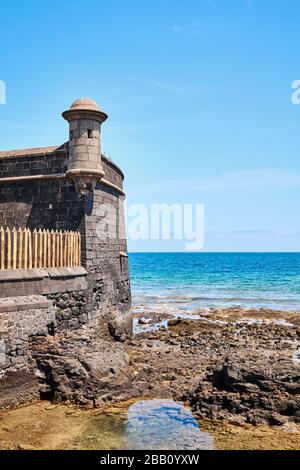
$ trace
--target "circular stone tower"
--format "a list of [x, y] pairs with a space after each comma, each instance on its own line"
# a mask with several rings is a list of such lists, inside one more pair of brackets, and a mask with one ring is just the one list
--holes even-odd
[[88, 98], [82, 98], [75, 101], [68, 110], [61, 114], [69, 123], [69, 153], [68, 170], [66, 174], [74, 183], [77, 193], [85, 195], [94, 191], [97, 181], [101, 179], [104, 175], [101, 162], [101, 124], [106, 120], [108, 116], [102, 112], [96, 102]]

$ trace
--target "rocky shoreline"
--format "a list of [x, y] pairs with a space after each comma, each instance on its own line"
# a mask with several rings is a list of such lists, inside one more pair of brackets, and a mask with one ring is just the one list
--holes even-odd
[[299, 315], [285, 312], [274, 312], [270, 310], [243, 310], [235, 308], [222, 311], [211, 311], [206, 320], [175, 319], [168, 322], [168, 328], [139, 335], [127, 345], [128, 353], [131, 358], [132, 390], [138, 396], [171, 396], [175, 399], [189, 402], [198, 417], [238, 424], [248, 423], [252, 424], [283, 425], [287, 423], [300, 423], [300, 362], [298, 358], [300, 339]]
[[232, 308], [224, 310], [213, 310], [183, 319], [158, 315], [136, 316], [134, 324], [139, 325], [139, 334], [122, 342], [107, 335], [105, 340], [84, 331], [52, 336], [35, 336], [32, 340], [32, 356], [38, 367], [36, 374], [37, 389], [42, 397], [55, 403], [65, 402], [92, 408], [134, 399], [159, 398], [170, 398], [190, 404], [197, 417], [225, 423], [277, 426], [300, 423], [300, 363], [298, 354], [300, 347], [300, 314], [267, 310], [246, 310]]

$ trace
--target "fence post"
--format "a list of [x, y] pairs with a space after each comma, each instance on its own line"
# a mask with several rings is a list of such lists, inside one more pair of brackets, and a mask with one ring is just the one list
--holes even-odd
[[42, 248], [43, 254], [42, 252], [43, 257], [43, 261], [42, 264], [43, 268], [47, 267], [47, 233], [45, 229], [43, 229], [41, 239], [42, 237], [42, 244], [43, 250]]
[[23, 231], [20, 227], [17, 234], [19, 240], [18, 241], [18, 258], [17, 267], [18, 269], [22, 269], [23, 265]]
[[0, 270], [11, 269], [30, 269], [35, 268], [44, 269], [48, 267], [73, 267], [81, 265], [81, 236], [79, 232], [69, 231], [38, 229], [31, 230], [26, 228], [25, 229], [13, 227], [13, 229], [0, 227]]
[[59, 255], [59, 266], [62, 267], [63, 265], [63, 233], [60, 229], [59, 234], [59, 244], [60, 248]]
[[74, 255], [74, 266], [78, 266], [78, 233], [75, 232], [74, 237], [75, 242]]
[[63, 235], [63, 267], [66, 267], [67, 263], [66, 261], [67, 259], [67, 254], [66, 256], [67, 251], [66, 247], [67, 245], [67, 241], [66, 232], [64, 232]]
[[27, 269], [28, 267], [28, 230], [26, 229], [24, 229], [24, 269]]
[[56, 262], [56, 267], [59, 267], [60, 253], [60, 247], [59, 243], [60, 239], [59, 238], [59, 233], [57, 229], [55, 232], [55, 236], [56, 252], [56, 257], [55, 264]]
[[12, 247], [11, 232], [9, 228], [7, 227], [6, 233], [7, 237], [7, 269], [11, 269], [12, 266], [11, 261]]
[[46, 233], [47, 241], [47, 267], [51, 267], [51, 235], [49, 230], [47, 230], [47, 235]]
[[78, 266], [81, 266], [81, 234], [79, 231], [78, 236]]
[[1, 270], [4, 270], [5, 268], [5, 232], [3, 227], [1, 227], [0, 232], [0, 243], [1, 247], [0, 251], [1, 255]]
[[42, 233], [42, 229], [40, 228], [38, 232], [38, 246], [39, 244], [38, 253], [38, 266], [40, 269], [43, 268], [43, 244]]
[[70, 233], [71, 232], [67, 231], [66, 236], [66, 242], [67, 240], [66, 249], [66, 267], [69, 267], [70, 265], [69, 255], [70, 245]]
[[32, 237], [31, 232], [28, 228], [27, 232], [28, 234], [28, 268], [31, 269], [32, 269]]
[[53, 228], [50, 233], [51, 235], [51, 267], [55, 267], [55, 236]]
[[12, 263], [13, 269], [16, 269], [17, 265], [17, 236], [18, 234], [16, 228], [14, 227], [12, 231], [13, 243], [13, 248]]
[[33, 267], [36, 268], [38, 267], [38, 234], [36, 229], [34, 229], [33, 234], [33, 253], [34, 253], [33, 257], [34, 261], [33, 263]]

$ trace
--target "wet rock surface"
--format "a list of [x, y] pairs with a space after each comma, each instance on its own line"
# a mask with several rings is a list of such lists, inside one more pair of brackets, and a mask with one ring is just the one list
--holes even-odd
[[[298, 354], [300, 342], [300, 329], [296, 315], [285, 314], [283, 323], [278, 312], [264, 311], [232, 311], [214, 312], [206, 318], [195, 316], [194, 320], [177, 318], [170, 319], [157, 330], [152, 329], [124, 342], [116, 341], [109, 333], [104, 337], [83, 328], [78, 331], [60, 332], [53, 336], [46, 335], [34, 336], [31, 345], [32, 357], [35, 364], [34, 377], [37, 389], [42, 399], [49, 399], [55, 402], [63, 401], [91, 407], [98, 407], [105, 403], [114, 403], [139, 398], [170, 398], [189, 402], [198, 417], [241, 424], [247, 423], [251, 424], [284, 425], [290, 423], [300, 423], [300, 371]], [[143, 316], [140, 325], [148, 326]], [[256, 320], [249, 323], [249, 317]]]
[[123, 391], [127, 388], [129, 380], [128, 371], [129, 357], [123, 345], [108, 338], [104, 339], [96, 336], [91, 336], [87, 331], [80, 334], [70, 332], [66, 335], [58, 335], [54, 337], [36, 337], [32, 346], [33, 356], [37, 365], [37, 373], [39, 380], [39, 389], [42, 399], [50, 399], [56, 402], [63, 401], [69, 401], [80, 405], [97, 406], [107, 401], [117, 401], [123, 398]]
[[273, 318], [271, 311], [252, 314], [258, 322], [248, 322], [250, 313], [234, 310], [234, 322], [228, 320], [228, 311], [226, 321], [221, 321], [222, 316], [219, 311], [216, 319], [213, 314], [208, 320], [195, 320], [177, 319], [168, 321], [168, 328], [141, 334], [128, 343], [128, 351], [131, 357], [132, 393], [137, 396], [160, 397], [172, 397], [178, 400], [187, 400], [199, 417], [242, 424], [247, 423], [254, 424], [281, 425], [300, 422], [300, 370], [299, 363], [296, 359], [300, 343], [300, 331], [297, 321], [289, 322], [288, 314], [285, 314], [284, 322], [280, 323], [280, 316], [276, 311]]
[[300, 423], [300, 376], [299, 371], [291, 370], [287, 364], [276, 364], [272, 371], [271, 366], [261, 364], [257, 366], [252, 363], [246, 364], [237, 359], [228, 361], [219, 367], [212, 368], [212, 372], [208, 374], [200, 384], [186, 396], [199, 414], [216, 419], [231, 419], [235, 416], [235, 421], [246, 422], [253, 424], [283, 425], [289, 421]]

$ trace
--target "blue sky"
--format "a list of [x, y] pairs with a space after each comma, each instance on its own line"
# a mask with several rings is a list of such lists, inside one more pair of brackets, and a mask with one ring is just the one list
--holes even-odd
[[[59, 114], [80, 96], [92, 96], [110, 116], [103, 129], [103, 150], [125, 170], [128, 203], [205, 203], [205, 251], [300, 251], [300, 107], [291, 103], [292, 82], [300, 78], [299, 46], [300, 42], [300, 2], [296, 0], [168, 0], [139, 1], [135, 0], [45, 1], [14, 1], [1, 3], [0, 52], [0, 79], [5, 81], [7, 89], [7, 104], [0, 106], [0, 149], [55, 145], [67, 140], [67, 125]], [[129, 250], [181, 250], [180, 242], [129, 241]]]

